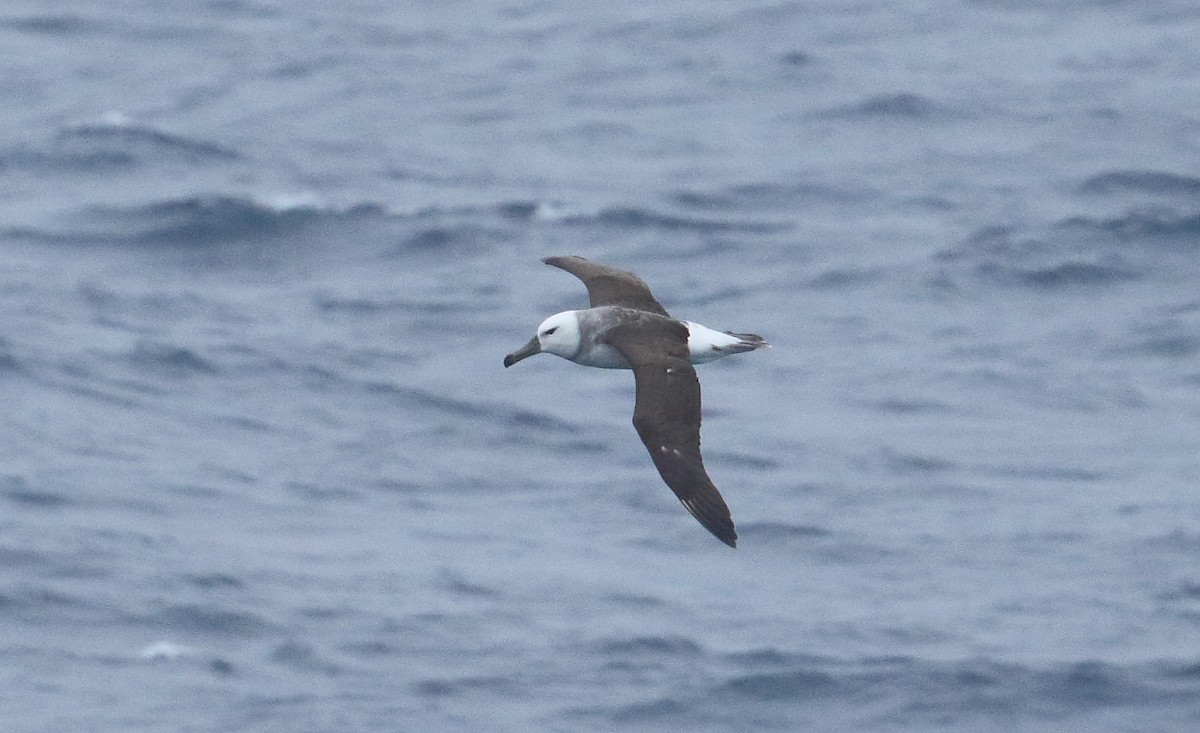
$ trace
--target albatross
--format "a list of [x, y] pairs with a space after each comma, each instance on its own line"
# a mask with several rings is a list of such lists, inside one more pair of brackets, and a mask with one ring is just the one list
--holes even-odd
[[553, 256], [541, 261], [576, 276], [587, 287], [590, 308], [565, 311], [545, 318], [530, 341], [504, 358], [505, 368], [536, 354], [547, 352], [584, 366], [633, 370], [635, 379], [635, 400], [633, 424], [666, 485], [699, 523], [728, 546], [736, 547], [737, 534], [729, 508], [704, 468], [700, 448], [701, 399], [699, 381], [693, 365], [769, 346], [763, 338], [755, 334], [717, 331], [693, 322], [675, 320], [656, 299], [645, 282], [635, 274], [575, 256]]

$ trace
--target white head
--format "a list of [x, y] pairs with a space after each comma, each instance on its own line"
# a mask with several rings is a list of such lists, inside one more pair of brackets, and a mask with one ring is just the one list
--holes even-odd
[[581, 339], [578, 311], [566, 311], [548, 317], [539, 326], [536, 335], [524, 346], [505, 357], [504, 365], [508, 367], [527, 357], [543, 352], [557, 355], [569, 359], [580, 351]]

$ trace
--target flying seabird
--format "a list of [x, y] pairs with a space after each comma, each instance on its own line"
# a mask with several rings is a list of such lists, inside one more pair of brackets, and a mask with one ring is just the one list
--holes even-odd
[[698, 378], [692, 365], [769, 346], [760, 335], [717, 331], [695, 323], [673, 319], [652, 294], [647, 284], [637, 275], [576, 256], [545, 257], [542, 261], [578, 277], [588, 289], [590, 309], [564, 311], [545, 319], [529, 342], [504, 358], [505, 368], [537, 353], [551, 353], [581, 365], [617, 369], [632, 369], [635, 377], [635, 403], [633, 424], [663, 479], [687, 509], [709, 532], [731, 547], [736, 547], [736, 531], [727, 505], [705, 471], [700, 450], [701, 399]]

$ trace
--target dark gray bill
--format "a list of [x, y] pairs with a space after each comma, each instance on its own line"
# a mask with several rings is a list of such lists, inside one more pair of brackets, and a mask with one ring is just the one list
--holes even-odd
[[504, 365], [506, 368], [530, 356], [537, 354], [541, 352], [541, 347], [538, 339], [535, 335], [529, 342], [519, 349], [507, 355], [504, 359]]

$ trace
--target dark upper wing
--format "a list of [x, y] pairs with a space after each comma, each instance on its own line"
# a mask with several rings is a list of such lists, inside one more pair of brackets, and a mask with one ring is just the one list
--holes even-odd
[[636, 322], [613, 327], [605, 338], [632, 365], [636, 381], [636, 396], [633, 423], [663, 479], [693, 516], [709, 531], [731, 547], [736, 547], [737, 536], [729, 509], [704, 469], [700, 449], [701, 400], [698, 378], [688, 358], [686, 326], [676, 321], [648, 316]]
[[655, 299], [646, 283], [635, 274], [590, 261], [578, 256], [555, 256], [542, 259], [544, 263], [560, 268], [580, 279], [588, 290], [591, 307], [614, 305], [655, 313], [665, 316], [669, 315], [660, 303]]

